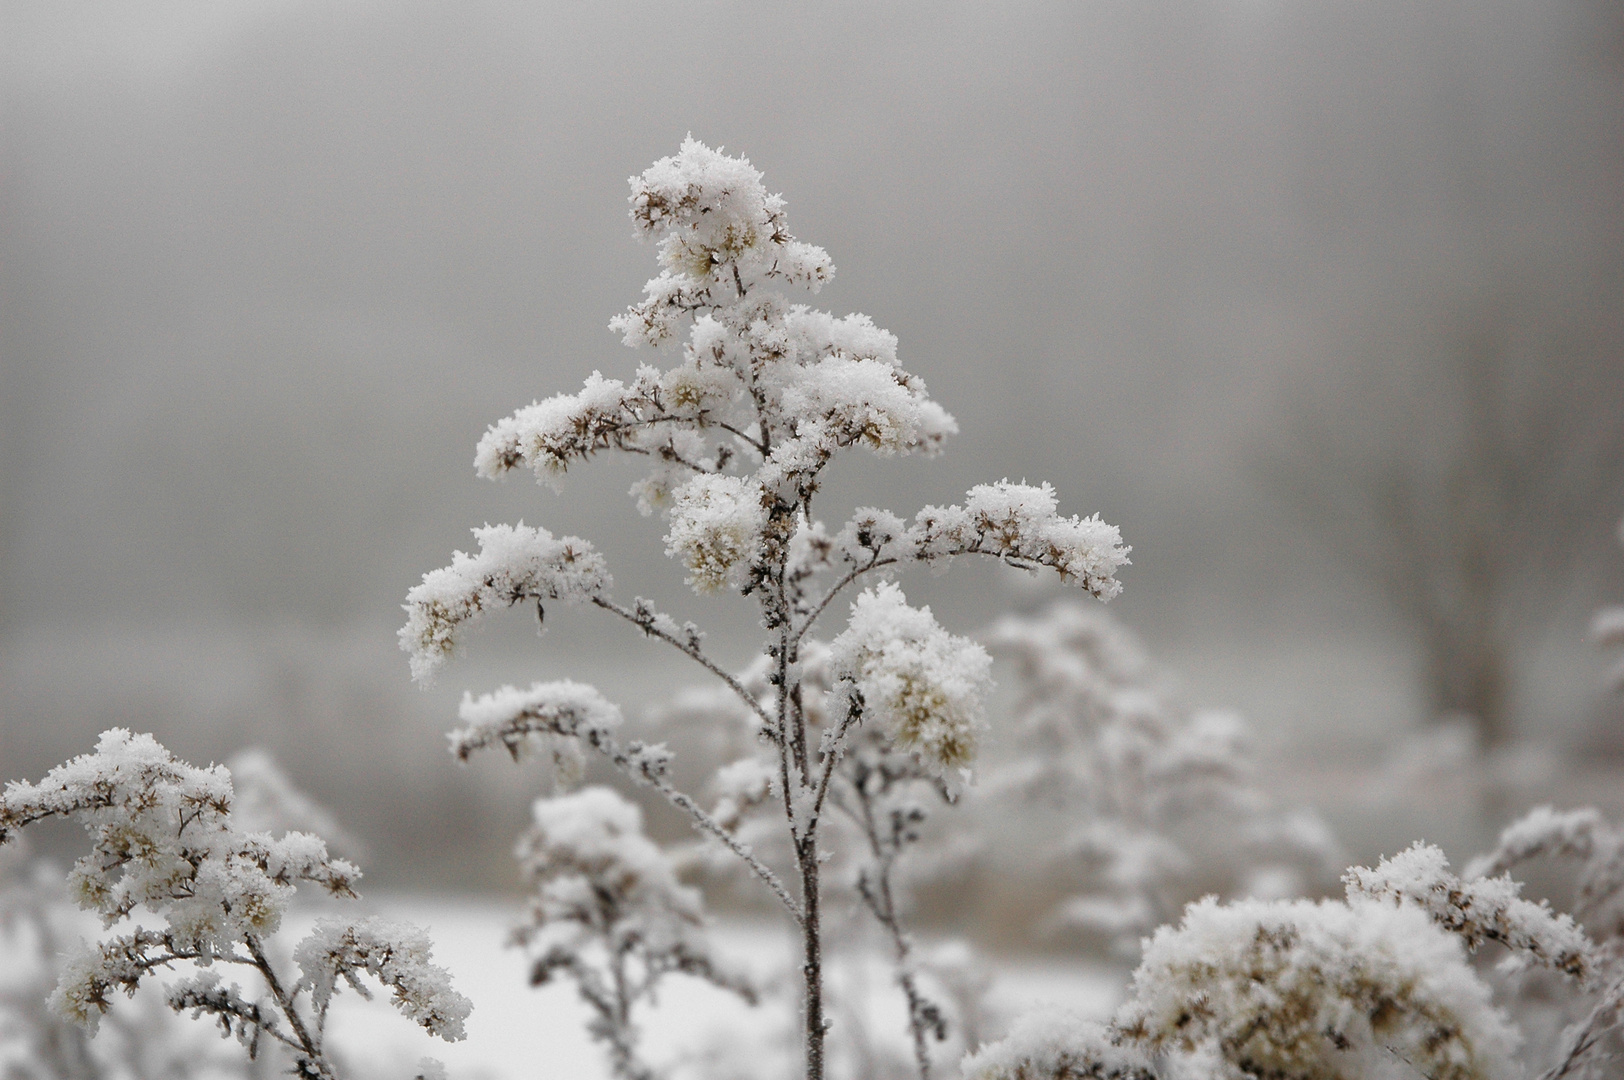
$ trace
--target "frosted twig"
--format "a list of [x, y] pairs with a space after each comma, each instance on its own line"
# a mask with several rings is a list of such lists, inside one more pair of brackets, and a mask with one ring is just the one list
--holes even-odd
[[772, 726], [772, 719], [759, 702], [736, 678], [704, 654], [694, 639], [680, 639], [660, 624], [669, 618], [654, 612], [650, 606], [646, 611], [627, 608], [605, 597], [593, 597], [594, 604], [631, 622], [648, 636], [664, 641], [677, 649], [723, 681], [767, 725]]

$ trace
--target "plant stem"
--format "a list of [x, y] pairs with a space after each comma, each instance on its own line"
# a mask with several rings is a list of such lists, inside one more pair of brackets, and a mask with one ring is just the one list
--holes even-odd
[[802, 932], [804, 952], [803, 973], [805, 985], [804, 998], [804, 1017], [806, 1072], [806, 1080], [822, 1080], [824, 1071], [824, 1049], [826, 1030], [822, 993], [819, 863], [815, 832], [796, 844], [802, 879]]
[[312, 1069], [312, 1075], [330, 1080], [337, 1080], [334, 1071], [321, 1052], [319, 1041], [313, 1039], [297, 1010], [292, 996], [283, 987], [257, 938], [248, 935], [245, 940], [253, 959], [253, 966], [259, 971], [278, 1006], [294, 1032], [305, 1058], [300, 1064]]

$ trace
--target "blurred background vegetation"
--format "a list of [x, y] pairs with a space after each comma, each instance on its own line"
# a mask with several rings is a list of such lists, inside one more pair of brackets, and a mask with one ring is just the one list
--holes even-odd
[[[721, 600], [689, 596], [625, 492], [633, 472], [607, 460], [573, 475], [565, 492], [476, 481], [469, 462], [484, 425], [595, 370], [622, 376], [640, 360], [604, 328], [655, 270], [625, 218], [625, 177], [694, 136], [748, 155], [789, 202], [790, 226], [842, 268], [818, 306], [871, 314], [963, 427], [943, 459], [865, 463], [833, 478], [830, 520], [856, 501], [911, 512], [998, 476], [1056, 483], [1066, 512], [1101, 512], [1135, 548], [1118, 613], [1198, 703], [1239, 708], [1283, 793], [1326, 805], [1360, 858], [1419, 836], [1476, 845], [1524, 795], [1575, 804], [1618, 792], [1624, 718], [1585, 630], [1593, 609], [1624, 594], [1624, 183], [1624, 10], [1615, 0], [1134, 3], [658, 4], [257, 0], [0, 0], [0, 778], [36, 777], [114, 724], [152, 731], [184, 758], [207, 761], [258, 742], [371, 846], [374, 882], [513, 888], [508, 852], [539, 777], [495, 763], [457, 770], [442, 743], [462, 690], [564, 675], [595, 681], [636, 712], [695, 676], [590, 613], [551, 610], [542, 640], [524, 612], [495, 621], [432, 693], [413, 690], [393, 637], [404, 592], [483, 522], [520, 519], [595, 539], [609, 554], [621, 595], [644, 594], [709, 627], [720, 654], [742, 665], [757, 633]], [[985, 566], [908, 584], [958, 632], [1048, 595]], [[1385, 789], [1371, 779], [1400, 744], [1454, 778]]]

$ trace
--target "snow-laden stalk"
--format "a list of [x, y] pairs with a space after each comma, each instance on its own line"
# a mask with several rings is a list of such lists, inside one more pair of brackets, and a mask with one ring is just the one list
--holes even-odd
[[962, 505], [923, 508], [910, 523], [886, 511], [863, 507], [834, 535], [812, 513], [823, 470], [838, 455], [859, 446], [884, 456], [936, 452], [957, 424], [896, 359], [896, 338], [860, 314], [839, 318], [787, 300], [776, 287], [821, 288], [835, 272], [826, 252], [787, 233], [783, 198], [768, 193], [754, 167], [690, 140], [632, 180], [631, 213], [640, 234], [657, 242], [663, 271], [646, 285], [644, 300], [610, 322], [629, 346], [660, 346], [690, 324], [677, 364], [667, 369], [642, 364], [628, 382], [592, 373], [580, 392], [541, 400], [492, 425], [475, 452], [478, 473], [496, 479], [524, 466], [555, 488], [568, 468], [602, 451], [619, 450], [649, 458], [654, 471], [632, 488], [642, 511], [667, 513], [666, 548], [697, 592], [733, 591], [756, 602], [766, 635], [766, 692], [749, 690], [702, 651], [703, 634], [639, 601], [628, 607], [613, 601], [607, 564], [587, 541], [520, 525], [475, 529], [480, 552], [457, 555], [408, 594], [402, 640], [417, 679], [426, 681], [457, 648], [462, 627], [496, 607], [556, 601], [593, 604], [677, 649], [728, 687], [755, 722], [772, 755], [770, 787], [783, 816], [798, 897], [749, 847], [668, 780], [665, 748], [615, 742], [618, 709], [574, 682], [551, 683], [465, 700], [457, 753], [500, 743], [512, 752], [584, 741], [637, 782], [651, 785], [737, 856], [772, 890], [801, 931], [805, 1075], [822, 1080], [825, 1057], [821, 814], [846, 743], [859, 726], [881, 723], [900, 751], [913, 754], [935, 774], [955, 779], [973, 760], [988, 660], [977, 645], [943, 632], [926, 609], [912, 609], [893, 585], [872, 586], [858, 597], [838, 665], [850, 704], [834, 727], [817, 727], [804, 702], [800, 649], [820, 617], [867, 575], [979, 553], [1031, 570], [1047, 567], [1103, 600], [1120, 591], [1113, 573], [1128, 560], [1117, 530], [1094, 517], [1061, 516], [1051, 488], [1001, 482], [973, 488]]

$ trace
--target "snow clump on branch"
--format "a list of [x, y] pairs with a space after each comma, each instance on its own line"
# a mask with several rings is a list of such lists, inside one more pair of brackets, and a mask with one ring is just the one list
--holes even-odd
[[1468, 948], [1474, 950], [1487, 940], [1532, 957], [1533, 961], [1585, 981], [1595, 967], [1594, 945], [1569, 914], [1553, 912], [1546, 902], [1535, 903], [1520, 897], [1521, 884], [1506, 876], [1463, 880], [1448, 872], [1448, 862], [1440, 849], [1419, 842], [1396, 857], [1382, 860], [1376, 868], [1352, 867], [1344, 877], [1349, 894], [1399, 905], [1414, 905], [1427, 913], [1439, 926], [1461, 936]]
[[992, 555], [1011, 565], [1030, 570], [1046, 567], [1057, 570], [1063, 581], [1079, 585], [1101, 600], [1110, 600], [1122, 591], [1114, 571], [1130, 562], [1118, 528], [1097, 517], [1060, 516], [1053, 488], [1047, 483], [1037, 486], [1004, 481], [971, 487], [962, 505], [928, 506], [919, 511], [911, 527], [888, 511], [861, 508], [835, 539], [836, 548], [847, 562], [858, 567], [910, 562], [934, 563], [965, 554]]
[[427, 934], [418, 928], [374, 917], [352, 922], [323, 918], [293, 952], [303, 974], [302, 986], [309, 990], [315, 1010], [324, 1015], [340, 978], [357, 987], [355, 973], [366, 972], [392, 991], [393, 1003], [398, 1011], [431, 1033], [451, 1042], [466, 1038], [464, 1023], [471, 1010], [471, 1002], [451, 988], [448, 971], [430, 962], [432, 947]]
[[1147, 1057], [1136, 1049], [1113, 1042], [1110, 1030], [1104, 1025], [1055, 1010], [1041, 1010], [1022, 1017], [1003, 1040], [984, 1046], [964, 1058], [959, 1069], [965, 1080], [1157, 1080]]
[[464, 762], [477, 750], [500, 744], [516, 762], [542, 748], [549, 749], [560, 739], [584, 738], [595, 743], [604, 739], [623, 724], [622, 712], [594, 687], [569, 680], [536, 683], [523, 691], [508, 685], [477, 698], [465, 693], [458, 712], [464, 725], [448, 735], [453, 755]]
[[571, 536], [556, 539], [546, 529], [526, 527], [522, 522], [516, 526], [496, 525], [472, 530], [481, 548], [477, 556], [455, 551], [451, 565], [425, 574], [422, 583], [407, 592], [407, 624], [398, 632], [401, 648], [410, 654], [413, 679], [426, 685], [458, 646], [461, 628], [495, 606], [511, 606], [526, 600], [563, 600], [577, 604], [603, 594], [613, 583], [602, 556], [587, 541]]
[[687, 583], [700, 593], [714, 593], [726, 585], [744, 588], [760, 553], [761, 534], [769, 519], [761, 484], [749, 479], [724, 475], [700, 475], [676, 489], [666, 542], [666, 554], [681, 559], [688, 571]]

